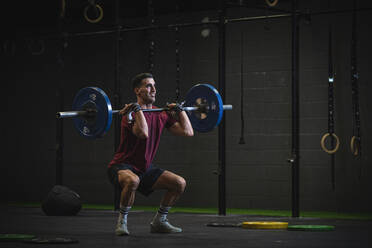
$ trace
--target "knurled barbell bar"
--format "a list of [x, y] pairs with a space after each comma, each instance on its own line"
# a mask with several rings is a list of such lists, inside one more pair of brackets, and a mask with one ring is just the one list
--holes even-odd
[[[106, 93], [101, 89], [97, 87], [87, 87], [80, 90], [75, 97], [73, 103], [73, 111], [57, 112], [56, 117], [59, 118], [74, 118], [74, 125], [77, 130], [83, 137], [95, 139], [96, 138], [103, 137], [108, 131], [112, 122], [112, 115], [119, 113], [120, 110], [112, 110], [112, 105]], [[219, 125], [223, 115], [223, 110], [231, 110], [233, 105], [223, 105], [221, 97], [217, 90], [211, 84], [197, 84], [190, 89], [187, 93], [183, 108], [187, 113], [194, 130], [201, 132], [209, 132]], [[151, 109], [143, 109], [142, 112], [154, 112], [169, 111], [169, 108], [155, 108]]]

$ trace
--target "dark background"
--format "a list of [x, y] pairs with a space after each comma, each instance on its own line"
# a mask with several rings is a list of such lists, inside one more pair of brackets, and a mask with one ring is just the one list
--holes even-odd
[[[67, 1], [65, 19], [59, 19], [60, 1], [49, 3], [44, 1], [20, 3], [6, 10], [5, 28], [1, 39], [2, 101], [4, 106], [2, 122], [3, 137], [1, 184], [1, 202], [41, 202], [56, 181], [56, 111], [70, 110], [73, 98], [79, 89], [86, 86], [99, 86], [114, 100], [116, 33], [74, 36], [70, 34], [113, 29], [117, 23], [124, 27], [144, 26], [148, 24], [147, 1], [121, 1], [118, 9], [113, 0], [97, 1], [104, 9], [104, 19], [96, 24], [87, 23], [82, 14], [88, 1]], [[352, 133], [352, 115], [350, 62], [352, 1], [299, 1], [299, 11], [311, 14], [300, 19], [300, 210], [325, 210], [355, 212], [370, 212], [372, 208], [370, 179], [372, 175], [370, 152], [372, 139], [368, 123], [372, 120], [368, 110], [372, 107], [370, 78], [371, 34], [371, 4], [366, 1], [358, 1], [357, 50], [360, 97], [362, 145], [362, 157], [356, 160], [352, 155], [349, 146]], [[226, 24], [226, 104], [232, 104], [234, 109], [226, 113], [226, 144], [227, 208], [291, 209], [291, 168], [287, 160], [291, 155], [291, 18], [287, 17]], [[218, 129], [208, 133], [196, 133], [193, 138], [179, 138], [164, 132], [155, 163], [183, 176], [188, 182], [187, 189], [177, 206], [198, 207], [218, 207], [218, 179], [214, 172], [218, 167]], [[113, 125], [105, 138], [92, 141], [82, 138], [73, 127], [72, 120], [64, 120], [64, 184], [78, 192], [85, 203], [113, 204], [113, 190], [107, 178], [106, 168], [113, 155], [115, 131]], [[183, 100], [188, 89], [197, 83], [209, 83], [218, 88], [218, 28], [210, 25], [210, 36], [202, 37], [203, 26], [180, 28], [180, 95]], [[121, 32], [119, 51], [119, 74], [122, 104], [134, 101], [130, 80], [136, 74], [148, 70], [149, 31]], [[176, 97], [175, 31], [163, 29], [153, 32], [155, 43], [154, 72], [158, 92], [156, 106], [162, 106]], [[158, 1], [154, 0], [155, 23], [159, 25], [189, 22], [200, 22], [205, 17], [215, 21], [218, 17], [218, 1], [180, 1], [177, 13], [174, 1]], [[330, 156], [320, 149], [320, 139], [327, 130], [328, 76], [328, 28], [331, 23], [333, 30], [333, 56], [336, 75], [335, 82], [335, 126], [342, 145], [336, 155], [335, 175], [337, 188], [332, 190]], [[227, 12], [228, 18], [275, 15], [283, 12], [266, 7], [265, 1], [235, 1], [236, 6], [243, 3], [244, 7], [230, 6]], [[158, 205], [161, 191], [147, 198], [137, 194], [136, 205]], [[241, 130], [240, 97], [244, 93], [245, 144], [239, 144]], [[291, 0], [279, 0], [275, 9], [291, 11]], [[64, 109], [59, 109], [58, 89], [64, 90]], [[240, 90], [241, 75], [244, 81], [244, 90]], [[117, 9], [120, 19], [114, 18]], [[60, 33], [68, 34], [62, 39]], [[240, 68], [243, 61], [243, 73]]]

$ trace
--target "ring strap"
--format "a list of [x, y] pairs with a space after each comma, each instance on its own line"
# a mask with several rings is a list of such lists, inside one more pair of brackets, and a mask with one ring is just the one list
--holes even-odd
[[245, 144], [244, 133], [244, 74], [243, 76], [244, 67], [243, 62], [244, 64], [244, 55], [243, 51], [244, 45], [244, 32], [242, 32], [241, 35], [241, 68], [240, 75], [241, 79], [240, 84], [240, 103], [241, 113], [240, 111], [241, 117], [241, 131], [240, 135], [239, 144]]
[[64, 18], [65, 17], [66, 7], [66, 0], [61, 0], [61, 7], [60, 5], [61, 9], [60, 14], [60, 18]]
[[[361, 156], [361, 142], [360, 123], [360, 119], [359, 96], [359, 88], [358, 81], [359, 77], [358, 73], [357, 64], [357, 18], [356, 5], [356, 1], [354, 0], [353, 4], [352, 25], [351, 53], [351, 73], [352, 95], [352, 107], [353, 115], [352, 124], [353, 136], [351, 139], [351, 151], [353, 155], [357, 157]], [[357, 140], [358, 143], [357, 148], [355, 145]]]

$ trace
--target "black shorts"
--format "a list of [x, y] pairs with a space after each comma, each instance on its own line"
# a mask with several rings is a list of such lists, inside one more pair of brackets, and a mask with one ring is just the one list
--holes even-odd
[[160, 176], [164, 171], [163, 169], [155, 167], [156, 166], [151, 165], [150, 167], [145, 173], [139, 172], [132, 167], [131, 165], [127, 164], [117, 164], [110, 166], [107, 171], [110, 182], [116, 187], [117, 187], [121, 190], [122, 190], [121, 186], [118, 181], [118, 171], [123, 170], [130, 170], [138, 176], [140, 180], [139, 188], [136, 190], [146, 196], [150, 195], [153, 192], [152, 187]]

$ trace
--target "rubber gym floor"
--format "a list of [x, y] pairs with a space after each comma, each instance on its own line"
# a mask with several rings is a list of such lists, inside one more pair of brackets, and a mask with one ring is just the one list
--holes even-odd
[[[165, 248], [176, 247], [180, 248], [187, 247], [266, 247], [349, 247], [372, 247], [372, 219], [334, 219], [306, 217], [299, 218], [229, 214], [225, 216], [219, 216], [215, 214], [171, 213], [169, 219], [173, 225], [183, 227], [183, 232], [179, 234], [156, 234], [150, 233], [149, 223], [154, 213], [149, 211], [137, 210], [131, 211], [128, 219], [131, 236], [115, 236], [114, 229], [118, 213], [111, 210], [97, 210], [83, 209], [75, 216], [47, 216], [42, 212], [41, 208], [13, 206], [0, 206], [0, 234], [29, 234], [48, 239], [59, 237], [75, 239], [78, 243], [66, 244], [36, 244], [19, 241], [6, 241], [0, 242], [0, 247], [87, 247], [91, 248], [118, 247], [160, 247]], [[274, 221], [287, 222], [291, 225], [332, 225], [336, 228], [331, 231], [290, 231], [286, 229], [273, 230], [253, 229], [246, 229], [239, 227], [211, 227], [206, 225], [210, 223], [240, 223], [246, 221]]]

